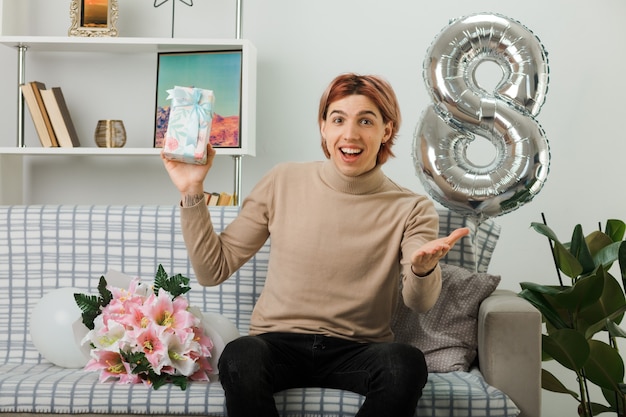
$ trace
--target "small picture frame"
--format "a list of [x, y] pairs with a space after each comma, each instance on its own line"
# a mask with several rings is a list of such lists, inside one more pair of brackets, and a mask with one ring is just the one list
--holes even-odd
[[114, 37], [118, 36], [118, 31], [115, 25], [117, 21], [119, 12], [118, 4], [118, 0], [71, 0], [70, 11], [70, 15], [71, 25], [68, 31], [68, 36], [95, 37]]
[[159, 148], [163, 147], [165, 135], [168, 127], [170, 104], [167, 91], [177, 86], [184, 87], [193, 87], [213, 91], [215, 98], [212, 123], [210, 134], [210, 143], [215, 148], [242, 148], [241, 134], [242, 88], [242, 61], [243, 55], [241, 50], [221, 50], [219, 51], [163, 52], [158, 54], [156, 105], [154, 147]]

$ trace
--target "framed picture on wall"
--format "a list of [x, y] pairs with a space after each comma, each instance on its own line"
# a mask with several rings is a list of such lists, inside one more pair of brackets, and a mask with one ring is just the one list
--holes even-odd
[[68, 31], [68, 36], [101, 37], [109, 36], [113, 37], [118, 36], [118, 31], [116, 27], [119, 11], [117, 0], [71, 0], [70, 9], [70, 15], [71, 25]]
[[242, 50], [228, 51], [172, 52], [158, 53], [157, 85], [154, 147], [163, 147], [165, 134], [167, 130], [170, 108], [170, 102], [167, 91], [177, 86], [182, 87], [191, 87], [214, 91], [214, 98], [213, 116], [210, 137], [210, 142], [214, 148], [237, 148], [241, 146], [242, 72]]

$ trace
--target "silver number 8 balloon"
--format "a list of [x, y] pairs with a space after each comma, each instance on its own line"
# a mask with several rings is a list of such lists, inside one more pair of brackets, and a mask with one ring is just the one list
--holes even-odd
[[[543, 130], [535, 118], [544, 102], [547, 91], [549, 74], [547, 55], [538, 38], [520, 23], [500, 15], [490, 14], [475, 14], [452, 21], [434, 40], [424, 61], [424, 78], [433, 102], [424, 112], [415, 132], [413, 154], [416, 171], [427, 192], [437, 201], [451, 210], [472, 218], [478, 223], [487, 218], [501, 215], [514, 210], [532, 199], [542, 188], [548, 175], [550, 158], [549, 145]], [[487, 91], [476, 82], [476, 67], [487, 61], [495, 62], [502, 71], [503, 77], [493, 91]], [[495, 157], [487, 164], [474, 163], [468, 157], [468, 147], [477, 136], [488, 139], [495, 149]]]

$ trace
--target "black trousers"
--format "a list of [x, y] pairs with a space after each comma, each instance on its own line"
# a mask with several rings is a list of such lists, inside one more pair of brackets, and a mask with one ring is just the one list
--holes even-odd
[[290, 388], [301, 387], [322, 387], [348, 390], [366, 396], [357, 417], [413, 417], [427, 379], [427, 370], [423, 352], [409, 345], [396, 343], [362, 343], [319, 335], [286, 333], [268, 333], [257, 336], [245, 336], [231, 342], [225, 347], [218, 364], [220, 379], [225, 391], [228, 417], [279, 417], [273, 397], [274, 393]]

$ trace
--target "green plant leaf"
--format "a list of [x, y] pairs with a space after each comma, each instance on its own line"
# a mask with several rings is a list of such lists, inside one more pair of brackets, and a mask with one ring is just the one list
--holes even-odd
[[602, 270], [600, 273], [595, 275], [586, 276], [576, 281], [571, 287], [567, 287], [554, 296], [556, 303], [566, 309], [573, 313], [575, 313], [584, 308], [596, 302], [602, 295], [604, 284], [604, 275]]
[[534, 293], [542, 294], [546, 295], [555, 296], [561, 292], [563, 288], [570, 288], [568, 287], [563, 287], [551, 285], [547, 285], [530, 282], [521, 282], [520, 285], [523, 290], [528, 290]]
[[599, 332], [608, 330], [610, 335], [614, 337], [621, 337], [620, 333], [615, 334], [611, 334], [612, 328], [618, 328], [614, 321], [615, 320], [621, 320], [626, 312], [626, 307], [622, 307], [602, 320], [590, 325], [581, 326], [579, 330], [583, 328], [586, 339], [591, 339], [595, 334]]
[[577, 258], [562, 244], [558, 242], [555, 242], [554, 250], [557, 264], [559, 268], [564, 274], [573, 279], [579, 277], [583, 272], [583, 267]]
[[594, 231], [588, 235], [585, 239], [588, 247], [593, 257], [600, 250], [614, 243], [610, 236], [600, 231]]
[[590, 273], [595, 270], [595, 265], [585, 237], [583, 233], [582, 226], [579, 224], [575, 226], [572, 236], [572, 239], [569, 246], [570, 253], [577, 259], [583, 270], [578, 275]]
[[553, 374], [543, 368], [541, 371], [541, 380], [542, 388], [552, 392], [569, 394], [573, 397], [578, 400], [579, 396], [576, 392], [570, 390], [563, 385]]
[[592, 413], [593, 416], [600, 415], [598, 414], [609, 412], [614, 412], [615, 410], [616, 409], [597, 403], [591, 402], [590, 405], [591, 405]]
[[617, 337], [626, 338], [626, 331], [625, 331], [619, 326], [614, 322], [611, 320], [607, 319], [606, 322], [606, 327], [609, 333], [612, 337]]
[[618, 253], [618, 258], [622, 281], [624, 288], [626, 288], [626, 242], [623, 241], [619, 248]]
[[565, 322], [550, 302], [549, 303], [543, 294], [547, 294], [547, 292], [543, 292], [544, 289], [550, 293], [554, 288], [533, 283], [524, 282], [520, 284], [524, 289], [517, 295], [520, 297], [525, 299], [540, 311], [545, 321], [557, 329], [568, 328], [572, 326]]
[[[593, 416], [610, 411], [625, 416], [623, 408], [626, 403], [626, 387], [623, 383], [625, 367], [618, 350], [594, 337], [601, 331], [608, 331], [612, 344], [614, 337], [626, 337], [626, 333], [619, 325], [626, 312], [626, 298], [624, 291], [626, 284], [626, 241], [622, 241], [626, 233], [626, 223], [620, 220], [610, 219], [606, 222], [605, 232], [595, 231], [585, 237], [581, 225], [575, 226], [570, 242], [562, 243], [548, 226], [532, 222], [531, 227], [551, 241], [552, 252], [557, 268], [572, 279], [572, 286], [549, 286], [525, 282], [521, 284], [522, 290], [518, 295], [528, 301], [540, 311], [545, 324], [545, 332], [542, 336], [542, 359], [554, 359], [566, 368], [575, 372], [577, 380], [583, 378], [601, 388], [609, 406], [593, 402], [588, 403]], [[566, 388], [555, 376], [542, 369], [542, 387], [553, 392], [568, 393], [581, 402], [583, 398]], [[608, 271], [617, 260], [621, 275], [621, 282], [614, 278]], [[579, 407], [579, 412], [587, 416], [590, 412]]]
[[590, 352], [589, 343], [581, 333], [571, 329], [560, 329], [553, 332], [549, 335], [542, 335], [542, 349], [559, 363], [569, 369], [577, 372], [581, 370], [587, 361]]
[[[626, 300], [620, 284], [610, 273], [603, 273], [603, 289], [602, 293], [596, 302], [585, 307], [578, 312], [577, 320], [581, 323], [579, 330], [584, 331], [588, 339], [597, 332], [605, 329], [607, 318], [617, 323], [621, 322], [626, 306]], [[598, 275], [603, 271], [602, 267], [598, 267]]]
[[[608, 402], [610, 407], [608, 411], [611, 412], [616, 412], [620, 407], [619, 403], [622, 402], [622, 405], [624, 400], [620, 401], [623, 397], [625, 393], [618, 391], [610, 390], [604, 389], [606, 388], [601, 388], [604, 397]], [[621, 414], [617, 415], [623, 415], [623, 410], [620, 410]], [[617, 384], [620, 386], [623, 384]]]
[[534, 230], [550, 239], [554, 244], [553, 252], [557, 266], [564, 274], [571, 278], [577, 278], [582, 273], [583, 268], [579, 261], [576, 258], [568, 249], [568, 248], [561, 243], [551, 228], [541, 223], [534, 222], [530, 224]]
[[626, 224], [624, 221], [616, 219], [608, 219], [606, 225], [605, 229], [605, 233], [611, 238], [613, 242], [618, 242], [623, 240], [626, 233]]
[[532, 228], [539, 233], [545, 236], [549, 239], [554, 242], [559, 242], [559, 239], [550, 227], [542, 223], [534, 222], [531, 223], [531, 228]]
[[624, 363], [618, 351], [607, 344], [597, 340], [589, 340], [589, 346], [590, 350], [588, 359], [584, 366], [587, 379], [600, 387], [615, 391], [619, 391], [619, 384], [623, 382], [624, 374]]
[[[623, 242], [617, 242], [613, 243], [609, 243], [603, 247], [598, 250], [594, 255], [594, 261], [596, 265], [602, 265], [607, 271], [611, 267], [613, 263], [619, 259], [619, 252]], [[608, 241], [608, 236], [606, 238]]]

